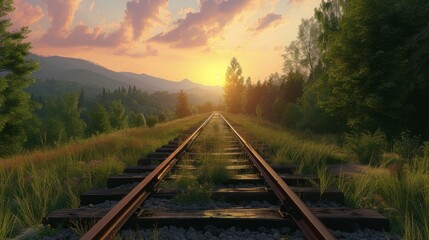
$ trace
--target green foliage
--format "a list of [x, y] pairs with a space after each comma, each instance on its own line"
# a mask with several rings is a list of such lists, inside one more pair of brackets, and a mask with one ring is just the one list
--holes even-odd
[[111, 131], [111, 127], [108, 113], [107, 112], [103, 105], [96, 103], [93, 107], [90, 113], [90, 123], [88, 131], [91, 134], [98, 134], [107, 132]]
[[240, 124], [241, 127], [252, 136], [258, 136], [258, 139], [269, 145], [272, 150], [270, 158], [276, 164], [282, 164], [293, 163], [298, 165], [301, 164], [301, 169], [299, 169], [298, 173], [312, 169], [316, 166], [322, 166], [321, 163], [337, 163], [343, 161], [343, 155], [338, 147], [331, 143], [327, 143], [326, 140], [322, 141], [314, 135], [311, 135], [316, 139], [313, 139], [307, 136], [303, 137], [298, 134], [283, 128], [281, 128], [277, 125], [271, 125], [254, 118], [248, 118], [243, 116], [226, 114], [227, 120]]
[[22, 150], [24, 144], [27, 140], [24, 123], [30, 118], [34, 109], [29, 95], [23, 90], [33, 82], [31, 75], [38, 67], [36, 63], [25, 59], [31, 48], [30, 44], [24, 42], [26, 37], [29, 32], [28, 28], [23, 28], [16, 30], [9, 30], [12, 25], [9, 19], [5, 18], [7, 14], [13, 11], [12, 1], [1, 1], [0, 12], [0, 104], [0, 155], [6, 155], [16, 153]]
[[67, 134], [68, 138], [74, 138], [78, 139], [83, 137], [85, 132], [86, 126], [85, 122], [81, 118], [81, 113], [82, 109], [78, 106], [80, 95], [79, 93], [72, 93], [64, 96], [61, 101], [60, 108], [58, 112], [61, 116], [62, 121], [66, 127], [65, 131]]
[[167, 120], [167, 116], [162, 112], [160, 112], [157, 114], [158, 120], [158, 122], [165, 122]]
[[384, 133], [378, 130], [373, 133], [367, 131], [359, 133], [355, 133], [347, 134], [345, 138], [345, 146], [351, 153], [355, 155], [360, 162], [366, 164], [379, 165], [382, 159], [382, 154], [385, 149], [387, 145], [386, 137]]
[[318, 91], [318, 87], [313, 84], [307, 86], [301, 99], [301, 104], [300, 106], [302, 117], [300, 121], [297, 124], [298, 129], [303, 130], [310, 130], [315, 133], [339, 132], [344, 129], [344, 124], [341, 120], [330, 115], [322, 108], [318, 106], [318, 96], [322, 95], [324, 92]]
[[231, 61], [229, 66], [228, 66], [225, 78], [224, 93], [225, 103], [229, 112], [238, 113], [242, 112], [243, 107], [243, 103], [242, 94], [244, 90], [244, 78], [242, 75], [242, 69], [235, 56]]
[[181, 90], [177, 97], [176, 114], [177, 117], [182, 118], [190, 115], [190, 112], [188, 104], [187, 95], [183, 90]]
[[105, 187], [107, 177], [121, 172], [125, 165], [135, 164], [139, 157], [153, 151], [164, 143], [190, 127], [195, 125], [207, 116], [200, 115], [184, 120], [179, 120], [151, 129], [145, 128], [119, 131], [114, 133], [98, 136], [49, 150], [37, 151], [24, 155], [0, 160], [0, 239], [12, 238], [26, 229], [38, 226], [46, 215], [53, 210], [61, 208], [75, 208], [79, 206], [79, 195], [89, 189]]
[[[353, 128], [373, 130], [380, 128], [390, 134], [395, 133], [400, 125], [404, 123], [401, 119], [405, 115], [414, 110], [406, 101], [417, 80], [407, 73], [407, 58], [404, 54], [404, 46], [406, 42], [427, 25], [427, 20], [428, 4], [419, 0], [405, 1], [400, 1], [394, 4], [388, 0], [379, 1], [365, 0], [352, 0], [350, 1], [330, 1], [322, 3], [316, 14], [322, 28], [321, 43], [322, 60], [326, 65], [327, 78], [323, 85], [328, 89], [329, 95], [320, 99], [320, 104], [327, 112], [345, 119], [348, 126]], [[332, 2], [336, 2], [335, 7]]]
[[81, 118], [82, 109], [78, 106], [80, 94], [78, 93], [68, 93], [59, 100], [51, 99], [46, 101], [41, 112], [41, 120], [43, 123], [40, 130], [40, 134], [43, 146], [55, 144], [59, 144], [66, 142], [70, 139], [79, 139], [84, 137], [86, 127], [86, 123]]
[[135, 112], [130, 112], [128, 116], [128, 121], [129, 119], [128, 125], [131, 127], [144, 127], [146, 124], [146, 119], [143, 113], [137, 114], [133, 113]]
[[148, 116], [146, 120], [146, 124], [149, 128], [153, 128], [158, 122], [158, 117], [153, 115], [149, 115], [151, 116]]
[[316, 19], [313, 17], [308, 19], [302, 19], [300, 24], [299, 29], [297, 40], [293, 41], [285, 48], [285, 53], [281, 56], [284, 58], [284, 62], [283, 69], [285, 73], [294, 72], [307, 72], [307, 77], [311, 76], [311, 80], [315, 81], [314, 71], [316, 67], [319, 63], [320, 55], [320, 51], [318, 47], [319, 27]]
[[412, 136], [410, 130], [406, 130], [402, 132], [401, 133], [399, 137], [400, 138], [395, 139], [394, 142], [393, 147], [393, 151], [399, 154], [402, 158], [406, 160], [410, 160], [419, 154], [419, 153], [421, 149], [421, 142], [420, 137], [416, 136]]
[[206, 185], [195, 184], [193, 185], [188, 185], [185, 191], [178, 193], [173, 200], [179, 204], [185, 205], [194, 204], [206, 204], [211, 202], [211, 186]]
[[299, 106], [293, 103], [289, 103], [286, 107], [282, 115], [282, 123], [287, 127], [292, 128], [296, 128], [297, 124], [301, 119], [302, 118], [302, 114], [300, 109]]
[[127, 127], [127, 116], [126, 114], [124, 105], [122, 104], [120, 100], [115, 100], [110, 103], [109, 108], [109, 116], [111, 127], [114, 129], [123, 129]]

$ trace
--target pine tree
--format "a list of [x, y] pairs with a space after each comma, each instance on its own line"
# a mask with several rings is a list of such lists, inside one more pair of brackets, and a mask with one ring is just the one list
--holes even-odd
[[16, 30], [10, 31], [12, 24], [10, 20], [4, 17], [9, 13], [13, 11], [12, 0], [3, 0], [0, 4], [0, 155], [12, 154], [20, 151], [27, 140], [24, 123], [28, 119], [32, 117], [32, 113], [34, 106], [31, 101], [29, 94], [24, 91], [27, 86], [32, 83], [31, 73], [37, 69], [38, 65], [34, 62], [24, 59], [28, 54], [31, 47], [29, 43], [24, 42], [29, 31], [26, 27]]
[[225, 102], [228, 110], [232, 113], [238, 113], [242, 112], [243, 105], [242, 94], [244, 90], [244, 79], [242, 75], [242, 69], [235, 56], [231, 61], [226, 73], [224, 90]]
[[190, 115], [190, 111], [188, 106], [187, 95], [187, 94], [182, 91], [184, 90], [181, 90], [177, 97], [176, 112], [177, 117], [182, 118]]

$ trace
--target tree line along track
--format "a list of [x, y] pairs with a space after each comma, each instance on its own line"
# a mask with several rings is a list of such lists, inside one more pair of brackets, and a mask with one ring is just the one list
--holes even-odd
[[[139, 165], [127, 167], [122, 175], [112, 176], [107, 180], [107, 189], [94, 189], [81, 195], [81, 207], [77, 209], [60, 209], [51, 213], [45, 218], [44, 222], [53, 226], [72, 224], [93, 225], [91, 229], [83, 235], [82, 239], [110, 239], [125, 226], [134, 228], [173, 225], [183, 227], [204, 228], [207, 224], [223, 228], [231, 226], [256, 229], [262, 226], [299, 228], [306, 239], [337, 239], [328, 228], [353, 231], [359, 228], [373, 228], [379, 230], [389, 230], [389, 223], [387, 219], [375, 211], [364, 209], [350, 209], [342, 207], [308, 207], [304, 201], [317, 202], [322, 201], [343, 203], [344, 195], [336, 189], [328, 189], [322, 193], [308, 182], [318, 182], [317, 177], [293, 175], [295, 167], [286, 165], [278, 166], [272, 165], [260, 155], [269, 147], [260, 145], [257, 152], [234, 128], [220, 113], [213, 113], [200, 125], [184, 134], [182, 138], [176, 138], [139, 161]], [[111, 204], [103, 205], [108, 200]]]

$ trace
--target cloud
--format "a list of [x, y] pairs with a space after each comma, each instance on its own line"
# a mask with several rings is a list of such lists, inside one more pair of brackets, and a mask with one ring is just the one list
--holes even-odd
[[77, 10], [82, 0], [47, 0], [48, 12], [51, 22], [51, 26], [41, 39], [41, 43], [53, 46], [66, 47], [91, 46], [96, 47], [119, 47], [134, 40], [138, 40], [146, 30], [152, 27], [154, 22], [162, 21], [162, 17], [168, 4], [168, 0], [128, 0], [125, 12], [125, 16], [118, 29], [112, 32], [104, 32], [101, 27], [96, 27], [92, 29], [88, 26], [82, 23], [72, 28], [72, 24]]
[[163, 21], [161, 16], [163, 12], [166, 8], [168, 4], [168, 0], [135, 0], [127, 2], [126, 19], [133, 27], [133, 35], [134, 39], [139, 39], [144, 31], [151, 27], [152, 27], [152, 22], [157, 22], [155, 21], [161, 22]]
[[173, 29], [169, 31], [160, 33], [148, 40], [151, 42], [165, 43], [177, 48], [188, 48], [202, 46], [206, 46], [209, 39], [210, 39], [221, 34], [226, 26], [232, 22], [236, 17], [259, 1], [253, 0], [199, 0], [200, 10], [199, 12], [191, 12], [187, 13], [186, 17], [177, 20]]
[[195, 10], [191, 7], [187, 7], [189, 8], [183, 8], [179, 10], [177, 14], [180, 18], [184, 18], [186, 17], [188, 13], [193, 13], [194, 11]]
[[135, 58], [144, 58], [150, 56], [158, 56], [158, 50], [154, 48], [150, 45], [147, 45], [145, 51], [141, 52], [130, 52], [129, 49], [121, 49], [115, 52], [114, 54], [121, 56], [127, 56]]
[[92, 1], [89, 6], [90, 13], [91, 12], [94, 10], [95, 5], [96, 5], [94, 1]]
[[268, 14], [262, 18], [259, 18], [257, 22], [255, 27], [248, 29], [250, 31], [258, 32], [271, 27], [274, 27], [282, 23], [283, 22], [283, 18], [282, 15], [271, 13]]
[[14, 27], [21, 28], [19, 27], [29, 26], [35, 23], [36, 23], [44, 17], [44, 14], [41, 8], [37, 5], [33, 7], [32, 5], [24, 1], [20, 0], [15, 0], [13, 5], [15, 9], [15, 11], [8, 15], [8, 18], [10, 18], [14, 26]]

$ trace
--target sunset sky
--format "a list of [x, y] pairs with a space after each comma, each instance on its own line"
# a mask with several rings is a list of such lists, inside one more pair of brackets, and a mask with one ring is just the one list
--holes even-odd
[[33, 45], [32, 52], [46, 56], [54, 55], [86, 59], [116, 71], [125, 71], [141, 73], [176, 81], [186, 78], [207, 85], [222, 85], [227, 67], [232, 57], [236, 57], [242, 66], [244, 75], [251, 77], [253, 81], [263, 80], [271, 73], [282, 71], [282, 53], [285, 46], [296, 37], [301, 18], [310, 18], [321, 0], [107, 0], [15, 0], [15, 12], [10, 15], [15, 27], [29, 26], [32, 31], [29, 38]]

